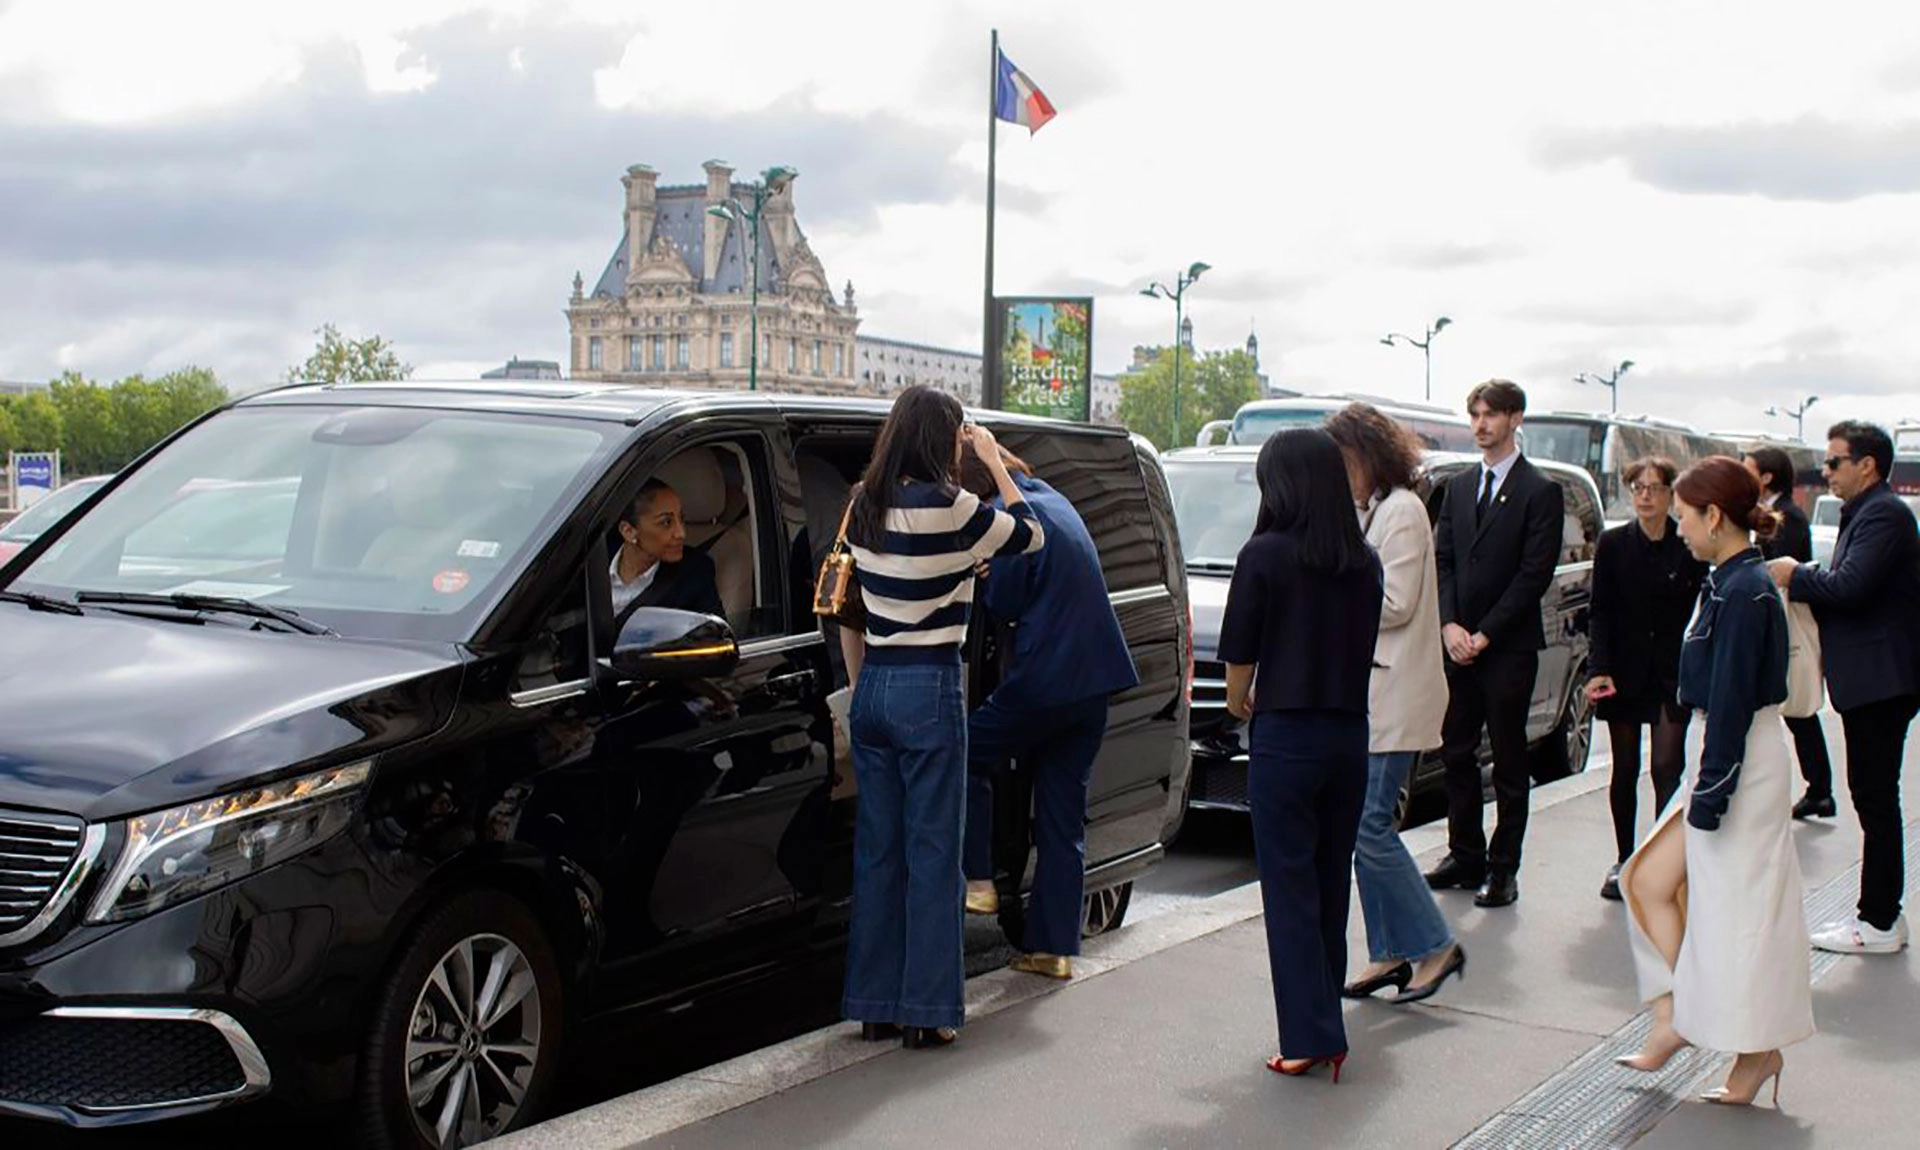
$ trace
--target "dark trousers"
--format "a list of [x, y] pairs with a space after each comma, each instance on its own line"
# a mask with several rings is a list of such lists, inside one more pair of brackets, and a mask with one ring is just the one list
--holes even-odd
[[[1447, 665], [1450, 700], [1443, 727], [1445, 778], [1449, 807], [1449, 846], [1452, 857], [1465, 866], [1514, 873], [1519, 869], [1528, 813], [1530, 782], [1526, 727], [1538, 664], [1537, 651], [1495, 651], [1484, 652], [1471, 665]], [[1497, 820], [1490, 850], [1483, 826], [1483, 793], [1478, 754], [1483, 729], [1491, 742]]]
[[1031, 780], [1034, 791], [1033, 836], [1038, 858], [1021, 948], [1029, 952], [1066, 956], [1079, 954], [1084, 894], [1086, 811], [1092, 766], [1105, 738], [1109, 701], [1104, 695], [1059, 707], [1036, 710], [1015, 709], [992, 697], [969, 717], [969, 777], [966, 835], [966, 874], [969, 879], [992, 879], [992, 770], [1011, 758]]
[[1920, 706], [1920, 697], [1902, 696], [1840, 711], [1847, 748], [1847, 780], [1863, 836], [1863, 858], [1858, 917], [1879, 930], [1891, 929], [1901, 912], [1904, 889], [1904, 830], [1899, 784], [1907, 731]]
[[925, 1027], [960, 1026], [964, 1017], [963, 886], [960, 863], [967, 745], [958, 661], [949, 666], [865, 665], [850, 705], [849, 724], [859, 795], [856, 811], [852, 908], [842, 1011], [851, 1020]]
[[1261, 887], [1281, 1053], [1287, 1059], [1333, 1056], [1348, 1050], [1339, 995], [1347, 961], [1346, 940], [1355, 845], [1367, 792], [1367, 723], [1364, 715], [1332, 712], [1258, 712], [1253, 719], [1247, 789]]
[[1801, 773], [1806, 785], [1806, 794], [1815, 797], [1832, 797], [1832, 770], [1823, 729], [1819, 719], [1816, 715], [1797, 718], [1787, 717], [1784, 722], [1794, 742]]

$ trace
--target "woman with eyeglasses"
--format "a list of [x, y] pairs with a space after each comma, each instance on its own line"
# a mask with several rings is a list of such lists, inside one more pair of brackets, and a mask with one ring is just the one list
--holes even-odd
[[1623, 476], [1632, 496], [1636, 520], [1606, 531], [1599, 540], [1593, 572], [1589, 697], [1596, 705], [1596, 715], [1608, 725], [1613, 753], [1610, 801], [1617, 857], [1601, 888], [1601, 897], [1619, 901], [1618, 872], [1635, 847], [1643, 727], [1651, 727], [1651, 771], [1658, 815], [1678, 789], [1682, 773], [1689, 714], [1677, 702], [1680, 654], [1685, 631], [1708, 568], [1692, 556], [1679, 536], [1672, 516], [1673, 486], [1679, 472], [1671, 460], [1658, 456], [1638, 459], [1627, 465]]

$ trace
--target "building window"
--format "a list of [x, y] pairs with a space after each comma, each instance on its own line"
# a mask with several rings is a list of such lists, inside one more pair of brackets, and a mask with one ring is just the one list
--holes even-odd
[[851, 377], [846, 367], [845, 345], [835, 343], [834, 348], [834, 369], [833, 374], [837, 377], [844, 376]]
[[602, 322], [600, 318], [592, 318], [587, 322], [590, 329], [598, 329], [602, 326]]
[[665, 340], [663, 336], [651, 336], [651, 366], [653, 371], [662, 371], [666, 370], [665, 351]]
[[675, 364], [676, 370], [686, 371], [690, 365], [690, 337], [684, 334], [675, 336]]
[[683, 314], [675, 317], [675, 326], [685, 327], [687, 323], [687, 317]]
[[730, 314], [722, 314], [720, 320], [722, 326], [732, 326], [733, 322], [733, 316]]
[[819, 376], [823, 374], [823, 364], [824, 360], [822, 340], [813, 340], [812, 345], [810, 366], [813, 376]]
[[771, 335], [765, 335], [761, 337], [761, 349], [759, 359], [770, 364], [773, 362], [772, 341]]
[[719, 339], [719, 365], [723, 368], [731, 368], [735, 366], [734, 343], [734, 334], [730, 332], [721, 332]]
[[786, 342], [786, 369], [789, 373], [798, 371], [798, 340], [791, 337]]
[[588, 338], [588, 365], [589, 370], [599, 371], [602, 366], [603, 355], [602, 338], [596, 336]]
[[628, 351], [626, 370], [630, 372], [638, 372], [644, 370], [643, 355], [644, 338], [639, 336], [633, 336], [626, 339]]

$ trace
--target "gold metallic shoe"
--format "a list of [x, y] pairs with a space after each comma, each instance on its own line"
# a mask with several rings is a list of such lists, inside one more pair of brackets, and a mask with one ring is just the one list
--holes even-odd
[[1067, 980], [1072, 977], [1071, 958], [1066, 956], [1059, 956], [1042, 953], [1017, 955], [1009, 964], [1009, 969], [1017, 971], [1036, 974], [1060, 980]]
[[964, 900], [966, 913], [977, 915], [995, 915], [999, 909], [999, 897], [996, 889], [989, 885], [983, 890], [976, 890], [970, 882]]

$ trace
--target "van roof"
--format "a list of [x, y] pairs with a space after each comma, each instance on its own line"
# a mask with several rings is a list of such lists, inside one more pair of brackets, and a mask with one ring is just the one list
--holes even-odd
[[[244, 407], [295, 405], [429, 407], [484, 412], [568, 417], [636, 425], [667, 409], [766, 410], [799, 415], [857, 414], [884, 420], [892, 407], [891, 399], [709, 389], [643, 387], [626, 383], [577, 380], [484, 379], [408, 380], [331, 384], [297, 383], [249, 395], [235, 404]], [[1108, 435], [1127, 435], [1125, 429], [970, 408], [969, 416], [998, 425], [1023, 426]]]

